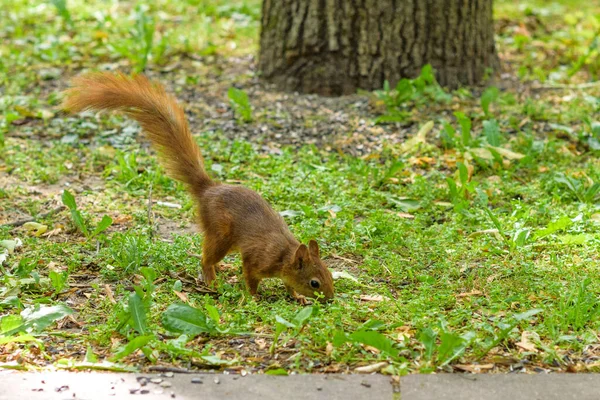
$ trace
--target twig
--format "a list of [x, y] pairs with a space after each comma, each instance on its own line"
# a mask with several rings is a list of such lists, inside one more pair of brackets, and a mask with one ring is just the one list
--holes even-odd
[[44, 218], [49, 216], [60, 211], [66, 207], [62, 205], [55, 208], [44, 213], [39, 214], [34, 217], [31, 217], [7, 223], [0, 225], [0, 227], [18, 227], [23, 225], [29, 222], [32, 222], [38, 219]]
[[331, 254], [330, 257], [346, 261], [352, 263], [357, 263], [359, 262], [348, 258], [346, 258], [335, 254]]
[[532, 90], [566, 90], [570, 89], [575, 90], [582, 90], [591, 88], [600, 87], [600, 80], [595, 82], [590, 82], [579, 84], [563, 84], [543, 85], [531, 87]]
[[152, 183], [149, 188], [148, 201], [147, 215], [149, 227], [150, 227], [150, 240], [154, 239], [153, 238], [153, 233], [152, 212]]
[[112, 290], [108, 284], [105, 284], [104, 287], [106, 294], [112, 304], [116, 304], [117, 303], [114, 297]]

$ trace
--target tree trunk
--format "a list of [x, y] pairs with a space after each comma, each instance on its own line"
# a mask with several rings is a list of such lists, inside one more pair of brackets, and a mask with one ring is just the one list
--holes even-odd
[[357, 89], [372, 90], [382, 88], [386, 79], [393, 85], [401, 78], [412, 78], [418, 75], [423, 65], [430, 64], [434, 67], [439, 83], [453, 89], [460, 85], [471, 85], [480, 83], [488, 70], [496, 68], [498, 60], [495, 48], [492, 14], [492, 0], [263, 0], [259, 62], [259, 68], [264, 79], [275, 84], [282, 90], [327, 95], [337, 95], [355, 93]]

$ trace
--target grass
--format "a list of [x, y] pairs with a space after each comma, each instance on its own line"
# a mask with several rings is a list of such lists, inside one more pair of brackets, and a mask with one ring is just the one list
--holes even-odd
[[[270, 155], [254, 142], [228, 140], [222, 131], [206, 125], [194, 130], [210, 171], [217, 179], [241, 183], [259, 192], [281, 212], [301, 241], [317, 238], [330, 267], [341, 275], [336, 281], [336, 300], [332, 304], [303, 307], [289, 300], [280, 281], [265, 282], [258, 301], [250, 297], [242, 284], [239, 256], [227, 256], [221, 268], [217, 293], [204, 292], [195, 284], [202, 238], [192, 232], [193, 204], [181, 186], [166, 177], [133, 123], [115, 115], [64, 116], [58, 113], [58, 92], [81, 70], [99, 67], [144, 71], [164, 81], [185, 103], [194, 127], [203, 114], [190, 90], [212, 90], [219, 81], [219, 107], [226, 107], [233, 82], [244, 88], [252, 74], [247, 61], [240, 73], [239, 61], [256, 50], [260, 2], [168, 1], [144, 3], [1, 1], [0, 18], [13, 22], [0, 28], [0, 141], [1, 149], [0, 222], [9, 222], [56, 208], [65, 197], [70, 207], [36, 220], [39, 225], [0, 228], [6, 258], [0, 269], [0, 365], [31, 368], [49, 365], [119, 370], [127, 367], [173, 364], [191, 368], [221, 368], [271, 372], [345, 372], [386, 360], [383, 372], [396, 374], [481, 368], [496, 371], [518, 368], [566, 371], [597, 371], [600, 324], [600, 290], [598, 170], [600, 91], [599, 86], [575, 90], [535, 89], [538, 84], [577, 84], [598, 78], [598, 54], [591, 41], [600, 23], [590, 2], [561, 1], [545, 7], [531, 1], [518, 8], [507, 1], [497, 1], [498, 44], [506, 72], [517, 84], [484, 93], [464, 89], [444, 94], [427, 79], [428, 91], [409, 81], [410, 97], [391, 90], [366, 95], [374, 106], [367, 127], [377, 141], [378, 128], [390, 133], [407, 126], [415, 136], [402, 144], [382, 143], [381, 149], [361, 158], [315, 146], [285, 147]], [[275, 124], [271, 110], [236, 90], [232, 105], [238, 129], [257, 129], [263, 124]], [[424, 136], [415, 133], [431, 120], [434, 128]], [[525, 25], [524, 39], [512, 33]]]

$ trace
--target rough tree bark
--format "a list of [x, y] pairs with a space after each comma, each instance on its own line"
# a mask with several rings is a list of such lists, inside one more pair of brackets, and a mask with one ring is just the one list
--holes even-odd
[[488, 68], [496, 68], [498, 61], [494, 41], [492, 14], [492, 0], [263, 0], [259, 62], [259, 68], [264, 79], [275, 84], [282, 90], [333, 95], [355, 93], [358, 88], [369, 90], [381, 88], [386, 79], [393, 85], [401, 78], [416, 76], [424, 64], [430, 64], [436, 69], [438, 81], [443, 85], [454, 88], [460, 85], [480, 84]]

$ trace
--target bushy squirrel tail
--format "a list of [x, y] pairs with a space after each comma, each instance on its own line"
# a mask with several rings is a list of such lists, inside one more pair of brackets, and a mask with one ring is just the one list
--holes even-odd
[[101, 110], [120, 111], [138, 122], [160, 157], [161, 162], [170, 177], [184, 183], [193, 195], [200, 197], [206, 188], [215, 184], [206, 173], [201, 153], [190, 132], [184, 112], [173, 96], [167, 94], [163, 86], [159, 84], [154, 84], [142, 75], [131, 77], [119, 74], [99, 72], [86, 74], [73, 79], [71, 88], [66, 91], [62, 106], [67, 112], [77, 112], [85, 110]]

